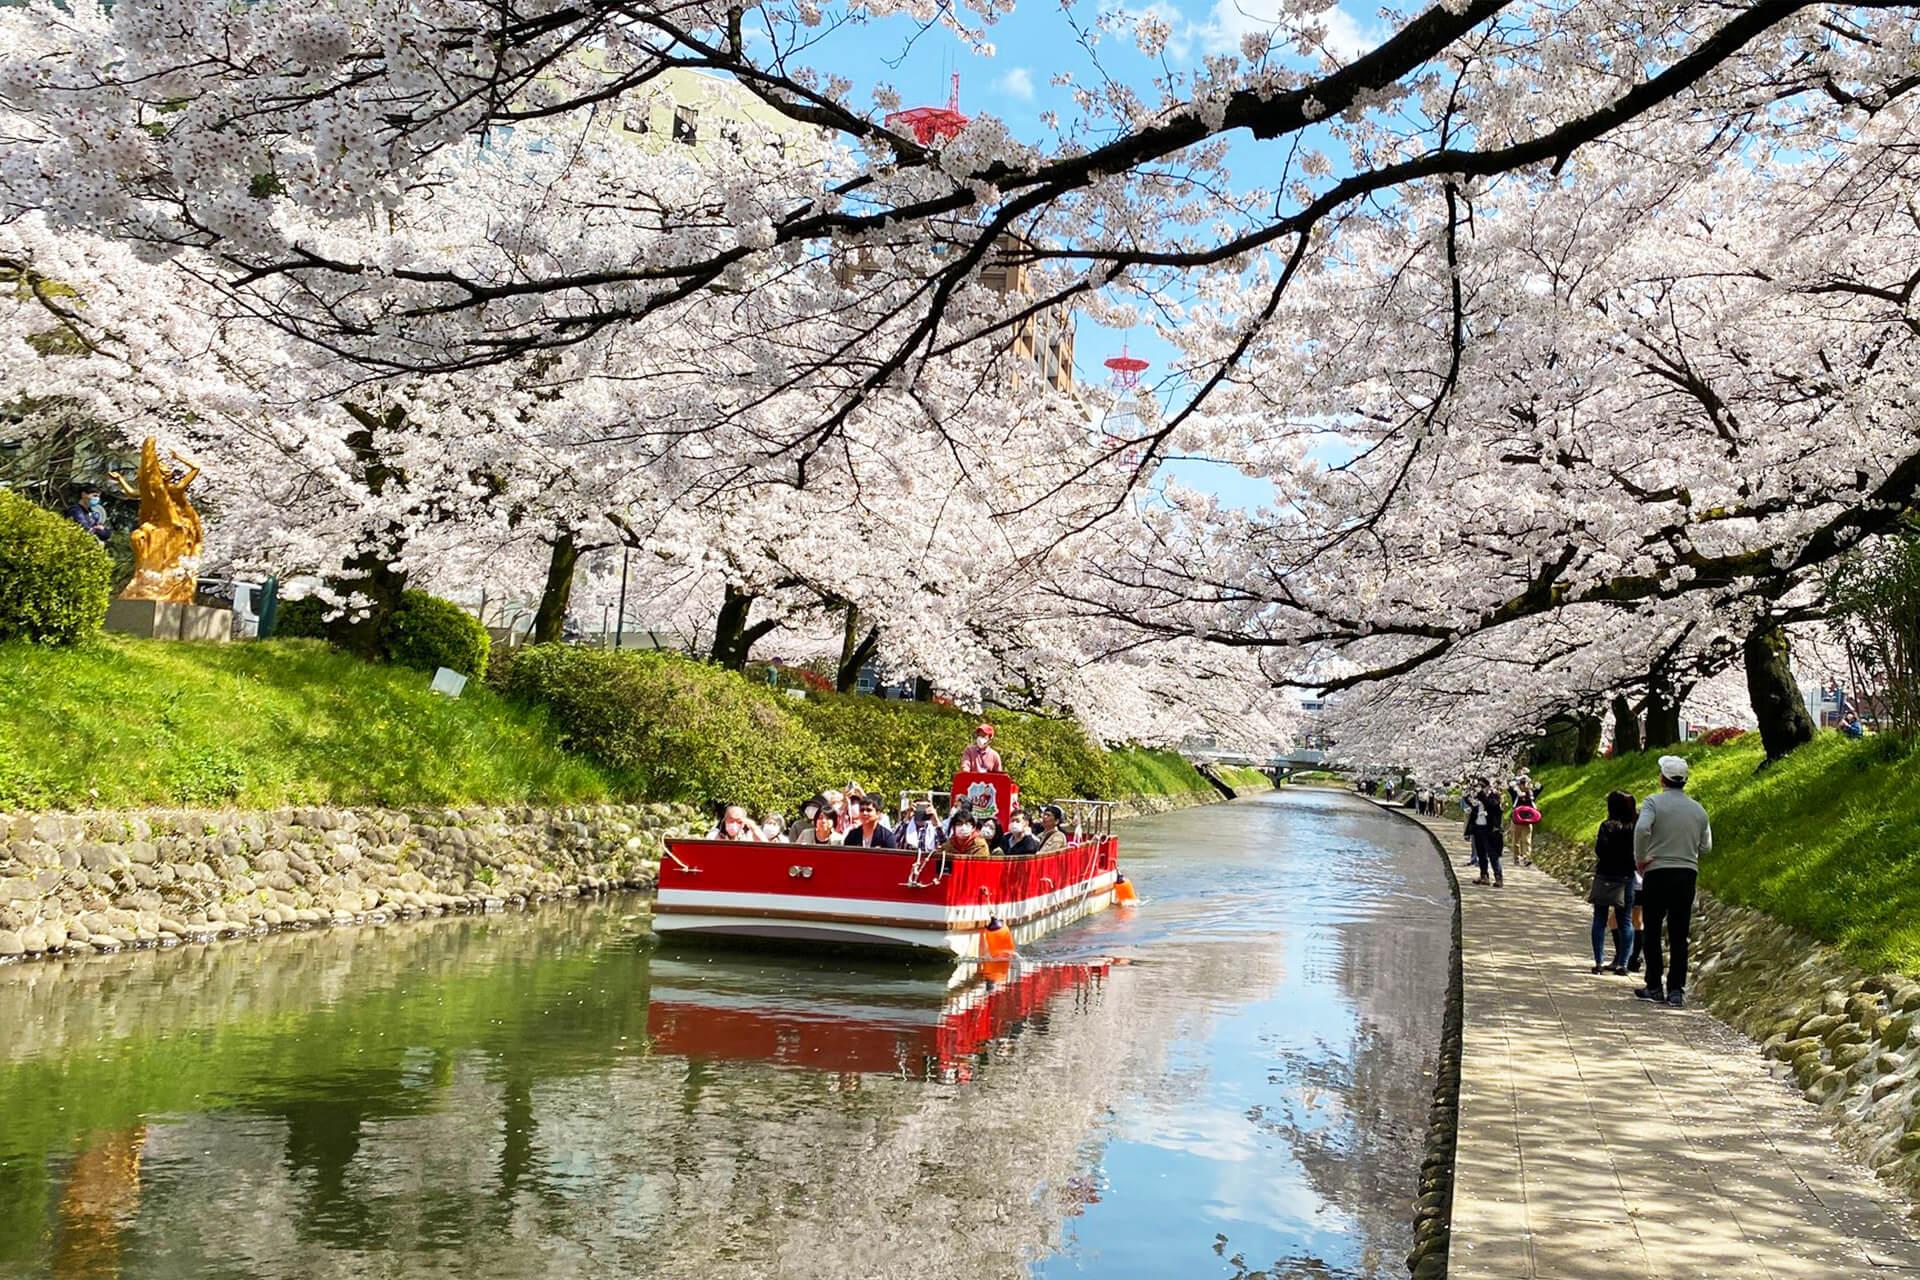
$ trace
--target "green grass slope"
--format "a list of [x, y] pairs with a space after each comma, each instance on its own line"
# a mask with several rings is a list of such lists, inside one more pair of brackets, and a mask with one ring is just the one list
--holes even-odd
[[1223, 781], [1234, 790], [1237, 796], [1244, 796], [1272, 790], [1274, 785], [1271, 779], [1258, 769], [1246, 766], [1222, 765], [1217, 768]]
[[[474, 680], [456, 701], [432, 693], [422, 672], [360, 662], [306, 639], [224, 645], [168, 643], [109, 636], [77, 647], [0, 643], [0, 811], [165, 807], [392, 806], [548, 804], [759, 797], [760, 809], [854, 779], [885, 794], [904, 786], [945, 786], [975, 718], [951, 707], [822, 694], [799, 704], [731, 673], [666, 654], [659, 661], [687, 679], [668, 683], [646, 714], [678, 769], [643, 769], [570, 749], [561, 710], [510, 700]], [[1071, 721], [1002, 714], [998, 743], [1031, 797], [1214, 796], [1190, 763], [1173, 751], [1103, 750]], [[720, 749], [739, 738], [739, 708], [763, 704], [769, 723], [812, 763], [781, 785], [752, 777], [759, 756]]]
[[231, 645], [151, 642], [112, 637], [71, 649], [11, 642], [0, 646], [0, 809], [321, 805], [441, 805], [592, 802], [620, 797], [617, 779], [590, 761], [563, 751], [538, 710], [512, 706], [475, 682], [456, 701], [432, 693], [422, 672], [355, 661], [312, 641], [279, 640]]
[[[1766, 770], [1757, 733], [1715, 749], [1692, 743], [1673, 751], [1693, 763], [1688, 789], [1708, 810], [1713, 824], [1715, 848], [1702, 864], [1701, 884], [1721, 899], [1751, 907], [1839, 946], [1854, 962], [1870, 970], [1899, 970], [1920, 975], [1920, 757], [1910, 745], [1893, 738], [1850, 739], [1830, 731]], [[1588, 767], [1559, 766], [1536, 770], [1546, 828], [1573, 841], [1589, 845], [1604, 813], [1607, 792], [1623, 788], [1642, 798], [1658, 787], [1657, 758], [1661, 751], [1600, 761]]]
[[1204, 795], [1210, 799], [1219, 794], [1187, 759], [1174, 750], [1132, 747], [1108, 751], [1107, 758], [1111, 777], [1109, 797]]

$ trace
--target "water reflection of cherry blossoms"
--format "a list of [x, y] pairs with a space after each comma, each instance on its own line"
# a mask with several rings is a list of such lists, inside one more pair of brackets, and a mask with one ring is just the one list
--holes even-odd
[[1048, 939], [1010, 967], [963, 975], [765, 955], [653, 951], [641, 922], [603, 905], [359, 933], [293, 935], [242, 946], [0, 971], [0, 1025], [30, 1029], [0, 1047], [0, 1275], [154, 1274], [811, 1277], [1239, 1276], [1388, 1276], [1401, 1271], [1446, 959], [1445, 921], [1432, 851], [1351, 802], [1290, 796], [1136, 823], [1126, 836], [1149, 903]]

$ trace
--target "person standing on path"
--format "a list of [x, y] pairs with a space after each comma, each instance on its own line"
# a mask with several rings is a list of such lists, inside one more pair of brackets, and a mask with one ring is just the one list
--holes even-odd
[[[1685, 758], [1668, 755], [1659, 758], [1662, 789], [1645, 800], [1634, 828], [1634, 854], [1643, 876], [1644, 951], [1646, 984], [1634, 992], [1636, 998], [1682, 1008], [1687, 974], [1691, 917], [1700, 857], [1712, 849], [1711, 827], [1704, 807], [1683, 792], [1690, 772]], [[1663, 989], [1661, 977], [1663, 931], [1668, 937], [1672, 952]]]
[[1628, 970], [1628, 956], [1634, 940], [1633, 912], [1635, 875], [1634, 831], [1638, 816], [1633, 795], [1624, 791], [1614, 791], [1607, 796], [1608, 819], [1599, 826], [1595, 841], [1595, 863], [1588, 901], [1593, 907], [1591, 938], [1594, 975], [1603, 972], [1607, 918], [1611, 911], [1615, 919], [1613, 973], [1624, 975]]
[[1490, 870], [1494, 887], [1503, 887], [1501, 861], [1503, 850], [1503, 815], [1500, 795], [1490, 780], [1483, 779], [1479, 793], [1473, 799], [1468, 819], [1468, 833], [1480, 870], [1476, 884], [1488, 884]]
[[1537, 806], [1534, 794], [1530, 787], [1515, 790], [1511, 815], [1514, 853], [1520, 866], [1532, 866], [1532, 843], [1534, 826], [1540, 822], [1542, 816]]

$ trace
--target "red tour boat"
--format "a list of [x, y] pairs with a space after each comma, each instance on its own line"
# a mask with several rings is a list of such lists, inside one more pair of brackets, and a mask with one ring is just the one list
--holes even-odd
[[[1111, 833], [1111, 805], [1101, 801], [1057, 801], [1067, 813], [1068, 848], [1060, 852], [1012, 857], [964, 857], [860, 847], [703, 839], [670, 840], [661, 864], [653, 921], [655, 932], [671, 938], [749, 939], [808, 945], [871, 947], [926, 951], [964, 960], [998, 959], [1053, 930], [1119, 902], [1131, 903], [1135, 894], [1117, 870], [1117, 840]], [[992, 806], [1004, 829], [1019, 789], [1006, 773], [955, 773], [949, 794], [970, 808]]]

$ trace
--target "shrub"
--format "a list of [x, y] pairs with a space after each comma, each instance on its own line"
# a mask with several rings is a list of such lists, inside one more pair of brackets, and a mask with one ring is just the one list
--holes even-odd
[[[867, 695], [812, 695], [795, 711], [830, 747], [837, 770], [833, 786], [852, 780], [893, 800], [902, 789], [945, 788], [980, 717], [946, 704], [885, 700]], [[996, 726], [994, 745], [1021, 788], [1023, 801], [1030, 803], [1074, 796], [1099, 799], [1114, 794], [1115, 782], [1105, 754], [1076, 722], [1003, 712], [986, 717]]]
[[1703, 735], [1701, 740], [1705, 745], [1717, 747], [1734, 741], [1744, 736], [1747, 730], [1733, 726], [1715, 727]]
[[418, 591], [405, 591], [387, 624], [381, 644], [388, 659], [393, 663], [430, 672], [443, 666], [473, 678], [485, 674], [491, 637], [476, 618], [452, 602]]
[[317, 595], [297, 599], [280, 601], [277, 606], [272, 638], [299, 639], [326, 639], [329, 633], [325, 617], [329, 610], [328, 604]]
[[777, 808], [790, 815], [800, 802], [838, 775], [820, 737], [789, 710], [789, 699], [728, 671], [662, 652], [622, 652], [556, 645], [535, 645], [518, 651], [509, 669], [506, 688], [514, 698], [547, 706], [564, 743], [636, 778], [646, 793], [656, 798], [708, 802], [726, 800], [762, 813]]
[[0, 490], [0, 640], [18, 637], [45, 643], [71, 644], [98, 633], [107, 610], [113, 562], [94, 537], [68, 519], [40, 509], [12, 492]]

